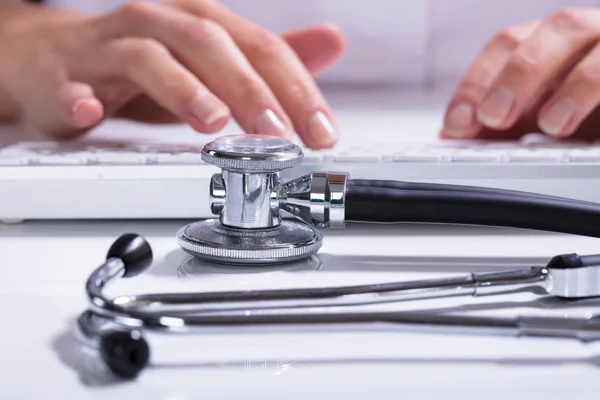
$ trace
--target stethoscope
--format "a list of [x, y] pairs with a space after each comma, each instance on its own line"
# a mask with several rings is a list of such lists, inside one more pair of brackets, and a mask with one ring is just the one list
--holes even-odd
[[[546, 265], [512, 270], [469, 274], [461, 277], [334, 287], [215, 292], [142, 294], [109, 298], [104, 293], [105, 288], [121, 279], [139, 276], [152, 265], [153, 253], [149, 242], [139, 234], [127, 233], [118, 238], [109, 249], [105, 262], [90, 275], [85, 286], [90, 306], [77, 319], [77, 334], [84, 344], [97, 351], [108, 370], [119, 378], [134, 379], [150, 362], [150, 349], [144, 332], [186, 333], [213, 327], [304, 325], [384, 324], [442, 329], [492, 330], [516, 335], [577, 338], [585, 341], [600, 339], [600, 315], [586, 318], [523, 316], [517, 318], [449, 315], [408, 311], [359, 311], [355, 306], [447, 297], [497, 295], [527, 289], [564, 299], [580, 299], [600, 296], [600, 255], [581, 256], [573, 254], [555, 256]], [[213, 176], [210, 185], [210, 207], [218, 219], [198, 221], [181, 228], [176, 235], [179, 246], [194, 257], [212, 262], [240, 265], [263, 266], [288, 263], [314, 256], [321, 247], [323, 237], [320, 228], [343, 228], [348, 221], [378, 223], [420, 222], [512, 227], [600, 237], [600, 204], [513, 191], [448, 185], [350, 179], [346, 173], [312, 173], [283, 183], [280, 171], [300, 164], [303, 154], [300, 148], [286, 139], [258, 135], [222, 136], [206, 145], [202, 152], [203, 160], [221, 168], [222, 172]]]

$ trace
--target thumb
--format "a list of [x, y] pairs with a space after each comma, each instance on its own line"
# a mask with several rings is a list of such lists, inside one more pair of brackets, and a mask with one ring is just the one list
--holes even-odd
[[35, 110], [37, 111], [32, 122], [42, 133], [57, 139], [64, 139], [76, 136], [100, 123], [103, 117], [104, 111], [102, 103], [94, 95], [93, 89], [89, 84], [71, 81], [63, 83], [55, 92], [48, 93], [45, 110]]
[[103, 118], [104, 108], [101, 102], [94, 94], [93, 88], [87, 84], [69, 80], [65, 71], [56, 63], [39, 63], [36, 69], [28, 71], [28, 80], [21, 80], [27, 83], [20, 86], [19, 100], [23, 114], [23, 122], [38, 133], [56, 139], [64, 139], [78, 135], [98, 124]]
[[313, 75], [317, 75], [323, 72], [334, 64], [343, 53], [345, 45], [345, 40], [343, 35], [337, 27], [327, 24], [322, 24], [291, 31], [284, 32], [282, 36], [295, 52], [306, 67]]

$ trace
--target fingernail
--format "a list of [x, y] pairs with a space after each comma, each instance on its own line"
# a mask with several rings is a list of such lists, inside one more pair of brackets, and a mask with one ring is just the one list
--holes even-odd
[[336, 142], [338, 137], [337, 133], [334, 128], [330, 121], [327, 117], [323, 112], [319, 111], [312, 115], [309, 120], [308, 127], [308, 132], [313, 142], [314, 142], [321, 146], [329, 146]]
[[452, 137], [462, 137], [466, 135], [467, 131], [473, 124], [475, 117], [475, 111], [471, 105], [464, 103], [459, 103], [451, 109], [451, 110], [448, 114], [446, 121], [446, 125], [444, 128], [444, 135]]
[[76, 127], [85, 128], [97, 124], [102, 117], [102, 104], [96, 99], [92, 97], [90, 98], [85, 97], [77, 100], [73, 105], [71, 111], [72, 112], [71, 121]]
[[209, 93], [203, 90], [200, 90], [190, 104], [191, 111], [195, 117], [199, 119], [203, 124], [210, 125], [223, 118], [228, 117], [229, 113], [227, 108], [223, 107], [223, 105]]
[[90, 99], [83, 97], [85, 98], [80, 98], [73, 104], [72, 109], [72, 114], [76, 114], [82, 105]]
[[269, 109], [262, 112], [259, 116], [256, 121], [256, 132], [254, 133], [268, 135], [289, 137], [291, 135], [286, 128], [284, 124], [277, 116], [274, 111]]
[[567, 126], [571, 119], [575, 113], [575, 103], [570, 99], [564, 98], [556, 102], [545, 111], [540, 118], [539, 125], [543, 132], [553, 136], [559, 136]]
[[496, 88], [489, 94], [480, 107], [478, 111], [478, 118], [481, 123], [492, 128], [497, 128], [501, 126], [510, 113], [515, 101], [515, 96], [512, 91], [504, 88]]

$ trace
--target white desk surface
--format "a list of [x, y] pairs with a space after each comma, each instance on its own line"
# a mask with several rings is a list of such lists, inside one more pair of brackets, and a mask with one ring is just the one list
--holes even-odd
[[[134, 399], [305, 399], [310, 398], [381, 399], [450, 397], [505, 399], [509, 396], [531, 399], [597, 398], [600, 372], [600, 343], [585, 344], [572, 340], [388, 331], [339, 331], [250, 333], [235, 331], [186, 337], [150, 337], [155, 364], [133, 382], [118, 383], [96, 374], [81, 353], [70, 331], [74, 318], [85, 309], [84, 283], [89, 273], [103, 261], [105, 253], [117, 235], [134, 231], [147, 237], [156, 253], [153, 267], [147, 274], [115, 286], [115, 293], [169, 290], [220, 290], [259, 287], [272, 287], [411, 279], [514, 266], [513, 259], [523, 258], [525, 264], [544, 261], [556, 254], [576, 252], [586, 254], [599, 252], [598, 240], [543, 233], [460, 227], [411, 226], [377, 227], [368, 225], [327, 232], [320, 256], [323, 265], [317, 270], [309, 263], [279, 270], [236, 272], [226, 268], [194, 265], [175, 243], [174, 232], [187, 221], [31, 221], [18, 225], [0, 225], [0, 312], [3, 321], [0, 345], [0, 399], [40, 398], [129, 400]], [[434, 304], [446, 308], [468, 303], [467, 311], [502, 315], [520, 313], [556, 315], [584, 315], [582, 311], [554, 303], [534, 300], [533, 295], [521, 294], [489, 299], [442, 300]], [[388, 120], [402, 127], [402, 113], [388, 112]], [[454, 261], [447, 266], [433, 261], [446, 259]], [[348, 112], [358, 122], [361, 116]]]

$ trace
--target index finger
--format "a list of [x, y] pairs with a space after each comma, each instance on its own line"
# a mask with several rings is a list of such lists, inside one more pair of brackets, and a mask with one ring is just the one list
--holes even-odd
[[496, 34], [482, 49], [471, 64], [460, 81], [448, 105], [444, 118], [444, 126], [442, 136], [458, 138], [473, 138], [486, 128], [477, 120], [477, 110], [513, 52], [518, 47], [520, 43], [528, 37], [541, 22], [535, 21], [524, 25], [505, 29]]
[[280, 36], [269, 32], [256, 24], [237, 15], [215, 1], [183, 1], [174, 3], [176, 7], [205, 18], [212, 20], [222, 26], [231, 36], [255, 69], [268, 84], [292, 122], [296, 131], [308, 147], [315, 148], [330, 148], [338, 141], [338, 130], [330, 108], [318, 86], [309, 72], [296, 54]]

